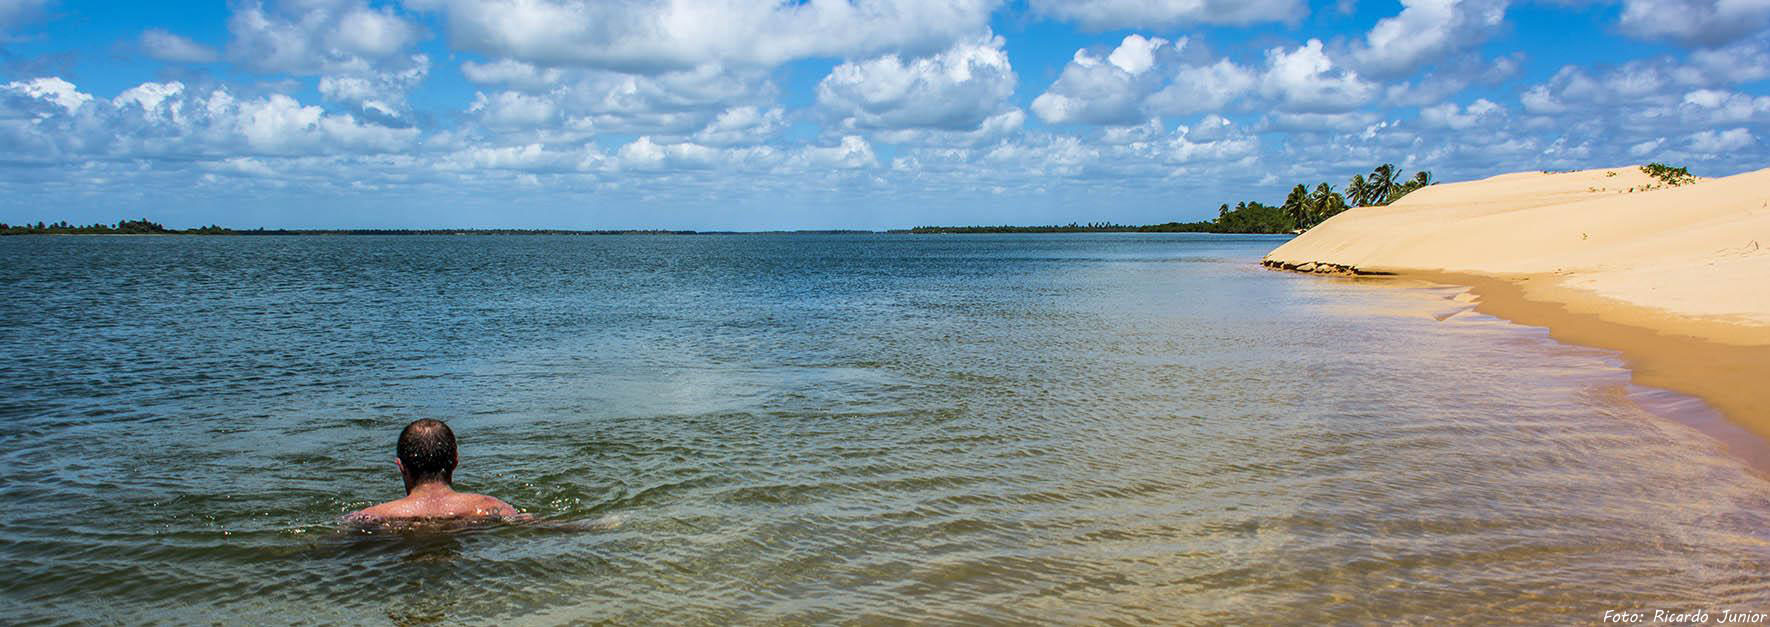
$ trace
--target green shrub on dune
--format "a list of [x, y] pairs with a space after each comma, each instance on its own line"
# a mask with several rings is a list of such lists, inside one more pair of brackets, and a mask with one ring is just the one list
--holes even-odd
[[1676, 167], [1666, 164], [1656, 162], [1639, 167], [1644, 173], [1666, 185], [1673, 187], [1695, 182], [1695, 178], [1686, 167], [1680, 166]]

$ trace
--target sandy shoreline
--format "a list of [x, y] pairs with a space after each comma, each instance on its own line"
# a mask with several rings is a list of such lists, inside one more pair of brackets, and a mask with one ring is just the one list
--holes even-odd
[[1271, 252], [1264, 262], [1270, 267], [1321, 273], [1389, 274], [1470, 287], [1478, 311], [1526, 325], [1546, 327], [1558, 341], [1618, 351], [1631, 369], [1635, 383], [1699, 397], [1759, 439], [1755, 442], [1727, 442], [1731, 448], [1762, 453], [1770, 436], [1770, 291], [1770, 169], [1676, 187], [1662, 187], [1632, 166], [1565, 173], [1519, 173], [1473, 182], [1438, 185], [1415, 193], [1388, 207], [1354, 208]]
[[[1770, 345], [1745, 345], [1720, 342], [1666, 329], [1681, 324], [1723, 324], [1709, 321], [1667, 318], [1651, 310], [1566, 288], [1531, 289], [1530, 283], [1551, 283], [1553, 277], [1505, 277], [1421, 271], [1402, 273], [1407, 277], [1471, 287], [1477, 311], [1525, 325], [1547, 328], [1551, 337], [1561, 342], [1617, 351], [1621, 354], [1636, 384], [1668, 390], [1700, 398], [1755, 437], [1753, 442], [1741, 442], [1726, 430], [1705, 429], [1762, 469], [1770, 472], [1770, 458], [1762, 453], [1770, 443], [1770, 378]], [[1617, 317], [1645, 322], [1664, 320], [1661, 328], [1618, 321]], [[1722, 328], [1716, 331], [1740, 331]]]

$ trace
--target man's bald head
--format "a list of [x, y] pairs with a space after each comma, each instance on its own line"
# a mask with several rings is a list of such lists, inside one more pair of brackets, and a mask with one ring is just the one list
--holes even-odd
[[409, 483], [416, 484], [439, 480], [449, 484], [452, 480], [452, 474], [457, 462], [455, 435], [445, 423], [432, 419], [420, 419], [409, 424], [402, 431], [397, 444], [397, 456], [408, 477]]

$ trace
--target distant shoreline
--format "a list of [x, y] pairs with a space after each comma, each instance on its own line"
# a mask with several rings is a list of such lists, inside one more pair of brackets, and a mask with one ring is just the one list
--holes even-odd
[[1242, 202], [1233, 207], [1227, 204], [1221, 206], [1215, 219], [1192, 222], [1171, 221], [1157, 224], [1133, 225], [1101, 222], [1035, 225], [981, 225], [947, 226], [923, 225], [909, 228], [878, 230], [860, 229], [798, 229], [743, 231], [706, 231], [686, 229], [428, 228], [406, 229], [402, 228], [236, 229], [215, 225], [186, 229], [171, 229], [149, 219], [122, 220], [114, 224], [75, 225], [64, 220], [51, 224], [40, 221], [34, 224], [12, 225], [0, 223], [0, 235], [137, 235], [185, 234], [190, 235], [701, 235], [724, 234], [970, 234], [1051, 233], [1192, 233], [1289, 235], [1310, 224], [1305, 218], [1331, 216], [1335, 211], [1309, 211], [1294, 189], [1292, 200], [1284, 207], [1268, 206], [1258, 202]]
[[1107, 224], [1085, 225], [1072, 224], [1068, 225], [1018, 226], [1007, 225], [997, 226], [924, 226], [886, 231], [892, 234], [1001, 234], [1024, 233], [1197, 233], [1220, 234], [1290, 234], [1263, 230], [1245, 230], [1225, 229], [1211, 221], [1190, 223], [1173, 222], [1153, 225], [1123, 225]]
[[164, 236], [220, 236], [410, 236], [559, 235], [582, 236], [663, 235], [686, 236], [735, 235], [934, 235], [1038, 234], [1113, 233], [1186, 233], [1232, 235], [1292, 235], [1287, 233], [1191, 230], [1132, 227], [1106, 229], [1034, 227], [919, 227], [914, 229], [867, 230], [834, 229], [828, 230], [701, 231], [693, 230], [574, 230], [552, 229], [265, 229], [210, 231], [202, 232], [169, 230], [161, 232], [131, 233], [109, 232], [0, 232], [0, 236], [156, 237]]
[[712, 235], [758, 233], [805, 234], [870, 234], [876, 231], [844, 230], [766, 231], [756, 232], [671, 230], [576, 230], [554, 229], [265, 229], [229, 230], [188, 231], [172, 230], [134, 233], [114, 232], [75, 232], [57, 231], [35, 232], [2, 232], [0, 236], [73, 236], [126, 237], [193, 236], [380, 236], [441, 235], [567, 235], [590, 236], [629, 235]]

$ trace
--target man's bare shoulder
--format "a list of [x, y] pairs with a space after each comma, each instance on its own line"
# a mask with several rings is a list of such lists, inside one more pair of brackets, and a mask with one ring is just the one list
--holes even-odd
[[371, 522], [375, 521], [401, 519], [423, 517], [421, 513], [415, 504], [406, 499], [400, 499], [371, 506], [346, 515], [345, 520], [352, 521]]
[[471, 493], [458, 493], [464, 510], [474, 516], [508, 518], [520, 516], [521, 512], [503, 500], [487, 495]]
[[367, 523], [436, 519], [491, 519], [524, 520], [532, 518], [502, 500], [486, 495], [470, 493], [453, 493], [442, 499], [402, 499], [373, 506], [351, 513], [345, 517], [346, 522]]

